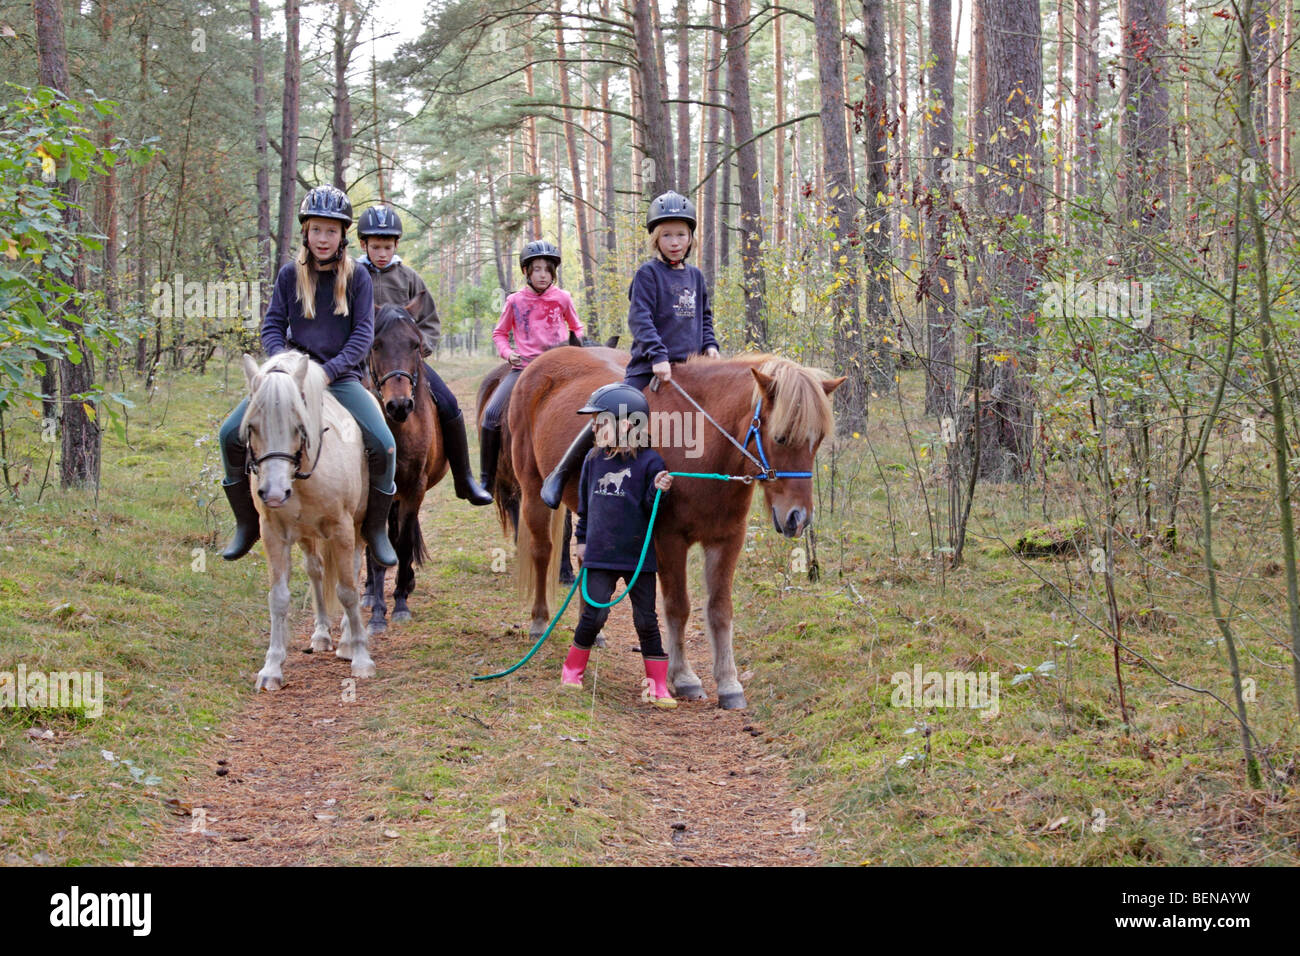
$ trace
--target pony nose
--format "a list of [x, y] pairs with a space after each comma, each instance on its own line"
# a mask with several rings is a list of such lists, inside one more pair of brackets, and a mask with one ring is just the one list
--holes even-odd
[[805, 512], [799, 508], [793, 508], [788, 514], [783, 533], [788, 537], [792, 538], [798, 536], [803, 529], [807, 516]]
[[402, 422], [407, 418], [412, 411], [414, 406], [414, 402], [411, 398], [391, 400], [386, 403], [387, 410], [389, 414], [395, 421]]
[[268, 502], [267, 489], [264, 485], [258, 489], [258, 495], [263, 501], [274, 506], [278, 506], [287, 502], [293, 492], [291, 487], [285, 489], [282, 497], [278, 500], [274, 502]]

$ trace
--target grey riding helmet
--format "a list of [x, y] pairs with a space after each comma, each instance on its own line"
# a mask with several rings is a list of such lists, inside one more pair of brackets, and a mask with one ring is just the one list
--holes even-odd
[[543, 258], [550, 260], [556, 268], [562, 261], [559, 249], [551, 242], [544, 240], [532, 240], [525, 245], [519, 259], [521, 269], [527, 274], [530, 264], [534, 259]]
[[686, 221], [693, 233], [697, 224], [695, 207], [689, 199], [673, 191], [668, 191], [652, 200], [646, 216], [646, 232], [653, 232], [655, 226], [661, 222], [672, 220]]
[[344, 233], [353, 220], [351, 203], [345, 192], [331, 185], [321, 185], [309, 190], [301, 204], [298, 216], [300, 224], [313, 217], [339, 220], [344, 223]]

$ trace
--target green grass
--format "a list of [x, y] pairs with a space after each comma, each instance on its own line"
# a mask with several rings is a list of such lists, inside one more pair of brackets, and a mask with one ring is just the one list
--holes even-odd
[[[1040, 489], [978, 487], [964, 567], [945, 571], [933, 557], [923, 487], [937, 510], [946, 490], [925, 457], [917, 473], [896, 403], [881, 401], [864, 438], [842, 442], [835, 468], [842, 481], [831, 507], [828, 446], [820, 454], [816, 548], [775, 535], [759, 491], [735, 592], [737, 656], [755, 720], [790, 759], [792, 800], [806, 810], [824, 861], [848, 863], [1101, 864], [1300, 863], [1295, 766], [1300, 763], [1289, 655], [1277, 641], [1281, 578], [1258, 568], [1260, 554], [1276, 554], [1276, 532], [1234, 533], [1226, 518], [1216, 554], [1233, 578], [1246, 675], [1256, 682], [1250, 720], [1280, 776], [1266, 793], [1246, 789], [1236, 726], [1217, 703], [1170, 685], [1132, 658], [1121, 665], [1133, 726], [1121, 722], [1110, 647], [1062, 595], [1104, 618], [1101, 585], [1083, 553], [1018, 558], [1009, 547], [1038, 528], [1073, 531], [1080, 507], [1067, 476], [1053, 475], [1045, 507]], [[13, 469], [32, 472], [17, 501], [0, 501], [0, 670], [90, 670], [104, 673], [105, 713], [99, 719], [53, 710], [0, 710], [0, 861], [109, 864], [133, 859], [173, 820], [163, 800], [180, 795], [229, 716], [249, 700], [267, 638], [263, 552], [229, 565], [216, 555], [228, 526], [214, 434], [243, 385], [234, 365], [226, 391], [220, 366], [205, 378], [178, 377], [149, 398], [134, 389], [127, 444], [106, 436], [100, 497], [50, 488], [34, 503], [46, 456], [35, 418], [7, 419]], [[433, 491], [424, 533], [435, 560], [419, 574], [419, 634], [400, 661], [376, 654], [381, 674], [396, 672], [347, 746], [355, 761], [360, 800], [401, 837], [335, 841], [321, 849], [321, 863], [634, 863], [646, 807], [631, 737], [613, 726], [633, 707], [623, 688], [600, 684], [595, 706], [531, 679], [472, 684], [467, 676], [511, 662], [527, 644], [512, 585], [491, 570], [492, 548], [503, 545], [492, 511], [454, 505], [449, 480]], [[1116, 587], [1130, 645], [1171, 675], [1230, 698], [1225, 654], [1210, 616], [1197, 553], [1116, 556]], [[996, 671], [1000, 676], [1000, 715], [984, 721], [973, 710], [892, 707], [892, 673], [924, 671]], [[465, 399], [488, 362], [458, 359], [437, 366]], [[561, 648], [546, 647], [530, 668], [557, 670]], [[810, 583], [793, 548], [820, 562], [821, 580]], [[915, 408], [921, 379], [905, 374], [906, 407]], [[700, 606], [700, 559], [691, 556], [694, 604]], [[508, 822], [500, 840], [487, 826], [499, 808]], [[945, 545], [946, 514], [935, 511], [936, 546]], [[305, 599], [306, 578], [294, 571], [294, 607]], [[918, 446], [932, 424], [911, 422]], [[28, 735], [36, 728], [54, 730], [53, 741]]]

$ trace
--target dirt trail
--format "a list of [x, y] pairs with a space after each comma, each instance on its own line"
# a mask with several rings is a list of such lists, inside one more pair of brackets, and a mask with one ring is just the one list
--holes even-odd
[[[205, 770], [179, 789], [176, 825], [161, 835], [140, 863], [147, 865], [273, 865], [323, 862], [382, 841], [382, 808], [357, 805], [362, 787], [355, 760], [356, 745], [370, 733], [366, 722], [380, 713], [385, 695], [433, 686], [453, 698], [464, 684], [464, 673], [431, 673], [415, 663], [417, 646], [427, 643], [437, 625], [433, 589], [419, 588], [411, 603], [417, 619], [378, 638], [373, 649], [380, 676], [359, 683], [354, 701], [344, 700], [349, 665], [330, 654], [306, 655], [311, 615], [295, 610], [283, 691], [255, 695], [250, 676], [248, 705], [223, 728], [223, 736], [204, 755]], [[627, 602], [616, 606], [605, 629], [610, 647], [594, 655], [586, 692], [588, 701], [593, 680], [599, 684], [591, 758], [630, 769], [632, 783], [652, 808], [653, 819], [632, 821], [606, 842], [606, 863], [712, 865], [796, 865], [817, 862], [813, 835], [802, 831], [784, 759], [746, 712], [719, 711], [715, 699], [680, 703], [676, 710], [660, 713], [637, 699], [643, 671]], [[703, 677], [712, 665], [707, 642], [696, 628], [688, 639], [690, 658]], [[530, 682], [558, 681], [558, 668], [538, 659], [519, 675]], [[485, 534], [497, 534], [489, 508], [474, 510]], [[490, 637], [485, 633], [458, 638], [480, 653]], [[459, 394], [470, 392], [475, 383], [462, 379], [451, 384]], [[462, 503], [442, 505], [458, 509], [458, 521], [471, 514]], [[560, 629], [550, 640], [565, 643], [571, 630]]]

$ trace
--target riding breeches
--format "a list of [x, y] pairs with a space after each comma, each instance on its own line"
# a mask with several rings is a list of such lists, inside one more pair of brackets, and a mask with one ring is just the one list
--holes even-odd
[[460, 409], [456, 397], [434, 369], [426, 362], [423, 366], [426, 381], [435, 403], [440, 421], [445, 422], [453, 420], [460, 415]]
[[502, 420], [506, 412], [512, 391], [523, 369], [519, 368], [513, 368], [505, 375], [492, 395], [485, 410], [481, 428], [487, 429], [500, 429]]
[[[656, 610], [656, 573], [642, 570], [628, 597], [632, 605], [634, 626], [639, 639], [641, 652], [645, 657], [663, 657], [663, 652]], [[594, 601], [609, 602], [620, 578], [627, 580], [634, 576], [632, 571], [585, 568], [587, 592]], [[591, 605], [584, 601], [574, 635], [574, 643], [581, 648], [591, 648], [611, 609]]]
[[[362, 434], [372, 487], [387, 494], [395, 493], [396, 488], [394, 479], [396, 468], [395, 441], [380, 409], [364, 386], [354, 378], [330, 383], [328, 390], [353, 416]], [[244, 479], [247, 459], [247, 447], [239, 440], [239, 431], [249, 400], [244, 398], [222, 425], [219, 434], [223, 464], [226, 475], [224, 485], [234, 485]]]

